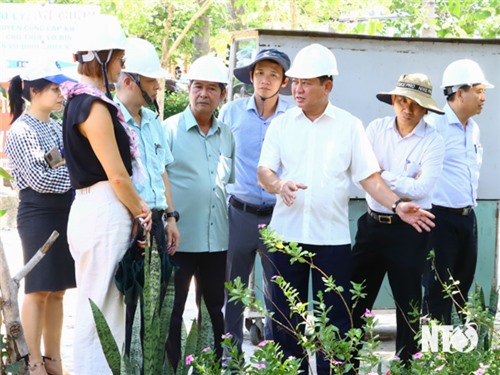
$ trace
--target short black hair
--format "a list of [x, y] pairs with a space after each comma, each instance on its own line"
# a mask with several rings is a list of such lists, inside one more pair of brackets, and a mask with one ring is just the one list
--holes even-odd
[[319, 79], [321, 84], [325, 83], [328, 79], [329, 80], [333, 82], [333, 76], [331, 75], [326, 75], [318, 77]]

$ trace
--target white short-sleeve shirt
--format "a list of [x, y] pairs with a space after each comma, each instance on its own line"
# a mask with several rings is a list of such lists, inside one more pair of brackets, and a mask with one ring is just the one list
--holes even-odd
[[[431, 209], [432, 193], [435, 183], [441, 178], [444, 152], [444, 143], [440, 134], [423, 120], [420, 121], [410, 134], [402, 138], [396, 126], [395, 116], [376, 119], [369, 124], [366, 131], [380, 166], [384, 171], [381, 175], [391, 190], [401, 198], [410, 199], [424, 209]], [[368, 205], [373, 211], [392, 214], [393, 212], [379, 203], [367, 193], [366, 198]]]
[[260, 157], [259, 166], [267, 167], [274, 171], [282, 169], [281, 179], [290, 180], [307, 185], [308, 189], [296, 191], [297, 197], [292, 206], [287, 207], [278, 195], [276, 204], [270, 225], [285, 241], [319, 245], [339, 245], [351, 243], [348, 218], [348, 208], [350, 179], [356, 182], [363, 180], [380, 169], [360, 120], [348, 112], [338, 108], [329, 103], [323, 114], [312, 122], [305, 116], [300, 108], [295, 107], [273, 120], [267, 132]]

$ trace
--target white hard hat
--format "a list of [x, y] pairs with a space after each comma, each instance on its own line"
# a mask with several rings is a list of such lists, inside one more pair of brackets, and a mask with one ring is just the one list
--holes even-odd
[[128, 38], [125, 53], [126, 61], [125, 66], [122, 70], [123, 72], [134, 73], [150, 78], [164, 78], [168, 76], [167, 70], [162, 69], [159, 58], [154, 46], [149, 42], [143, 39], [137, 38]]
[[472, 60], [466, 59], [460, 59], [449, 64], [446, 68], [443, 74], [441, 88], [451, 88], [451, 90], [445, 90], [445, 95], [449, 95], [456, 91], [460, 87], [466, 85], [483, 84], [487, 88], [493, 88], [494, 86], [487, 81], [478, 63]]
[[316, 43], [307, 46], [300, 50], [293, 61], [291, 68], [284, 73], [288, 76], [292, 78], [307, 79], [326, 76], [338, 75], [337, 64], [336, 59], [332, 51], [322, 45]]
[[125, 50], [126, 46], [126, 38], [123, 30], [117, 18], [110, 15], [103, 15], [99, 14], [90, 16], [84, 19], [80, 24], [75, 27], [75, 32], [73, 40], [73, 52], [75, 53], [79, 51], [96, 51], [116, 49]]
[[228, 83], [228, 68], [224, 64], [221, 59], [210, 55], [206, 55], [199, 58], [193, 62], [186, 76], [188, 80], [198, 80], [212, 82], [216, 82], [226, 84]]
[[25, 81], [32, 81], [40, 79], [44, 79], [56, 84], [60, 84], [66, 81], [71, 81], [75, 82], [75, 80], [63, 74], [62, 73], [60, 65], [56, 61], [50, 60], [45, 60], [42, 58], [38, 58], [33, 60], [28, 63], [20, 74], [20, 78]]

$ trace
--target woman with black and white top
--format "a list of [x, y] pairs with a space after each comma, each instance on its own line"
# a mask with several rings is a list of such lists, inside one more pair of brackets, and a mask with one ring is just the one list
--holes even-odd
[[[63, 299], [66, 289], [76, 287], [74, 263], [69, 251], [66, 233], [68, 219], [72, 198], [69, 175], [64, 162], [61, 124], [50, 118], [50, 114], [61, 110], [63, 106], [63, 98], [58, 84], [70, 79], [62, 74], [56, 62], [43, 62], [38, 60], [29, 64], [20, 76], [13, 77], [8, 90], [12, 122], [7, 137], [6, 149], [9, 159], [10, 171], [14, 179], [13, 185], [19, 189], [19, 205], [17, 215], [17, 224], [23, 250], [24, 262], [28, 262], [55, 229], [59, 232], [59, 237], [51, 249], [35, 268], [25, 278], [25, 295], [22, 306], [21, 317], [24, 332], [29, 350], [29, 373], [39, 375], [63, 375], [60, 347], [63, 322]], [[41, 348], [42, 338], [45, 352], [42, 357]], [[30, 102], [26, 110], [24, 102]]]

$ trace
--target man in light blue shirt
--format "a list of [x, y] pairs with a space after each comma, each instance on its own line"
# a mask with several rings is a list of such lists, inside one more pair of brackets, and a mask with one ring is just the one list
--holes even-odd
[[[213, 328], [215, 352], [219, 360], [222, 355], [221, 343], [224, 332], [224, 320], [223, 316], [225, 271], [229, 232], [226, 199], [226, 186], [234, 181], [234, 162], [235, 144], [230, 128], [215, 118], [213, 114], [215, 110], [225, 97], [228, 78], [228, 71], [220, 59], [210, 56], [202, 56], [193, 63], [188, 73], [189, 85], [189, 106], [181, 113], [167, 119], [164, 123], [168, 145], [172, 151], [175, 160], [167, 166], [174, 198], [182, 219], [179, 223], [179, 229], [183, 240], [172, 260], [177, 267], [174, 278], [175, 288], [174, 304], [170, 324], [169, 336], [167, 340], [167, 354], [175, 370], [181, 359], [181, 337], [184, 309], [192, 277], [195, 276], [198, 298], [203, 298], [209, 314]], [[196, 300], [200, 309], [200, 300]]]
[[[446, 324], [451, 324], [451, 312], [453, 303], [459, 313], [467, 301], [468, 292], [473, 282], [477, 259], [477, 228], [476, 217], [473, 209], [476, 205], [479, 172], [482, 162], [482, 150], [479, 127], [472, 117], [481, 113], [485, 100], [485, 89], [494, 87], [486, 79], [480, 67], [475, 61], [463, 59], [452, 62], [444, 71], [442, 85], [447, 102], [444, 108], [445, 116], [429, 116], [428, 122], [438, 130], [445, 142], [445, 154], [442, 174], [435, 187], [432, 200], [432, 212], [435, 216], [436, 227], [430, 234], [430, 247], [435, 253], [434, 264], [429, 264], [424, 275], [425, 294], [424, 299], [424, 312]], [[450, 276], [457, 282], [458, 292], [451, 299], [443, 290], [443, 283], [450, 284]]]
[[[236, 140], [236, 182], [228, 187], [229, 197], [229, 246], [226, 271], [226, 278], [229, 283], [239, 276], [246, 285], [249, 281], [249, 277], [255, 263], [256, 252], [260, 252], [264, 276], [264, 296], [267, 304], [269, 293], [268, 283], [274, 274], [267, 256], [267, 250], [260, 238], [259, 225], [269, 224], [276, 199], [275, 195], [267, 192], [257, 183], [257, 166], [262, 146], [267, 129], [272, 120], [294, 105], [278, 93], [287, 85], [288, 79], [284, 73], [290, 66], [290, 59], [286, 54], [275, 49], [263, 49], [258, 52], [253, 62], [246, 66], [235, 69], [234, 74], [241, 81], [254, 87], [254, 95], [231, 102], [222, 107], [219, 117], [224, 123], [230, 126]], [[225, 311], [225, 331], [232, 335], [240, 351], [243, 338], [243, 318], [244, 306], [240, 303], [228, 302], [230, 296], [226, 296]], [[263, 332], [261, 321], [256, 320], [255, 324], [249, 328], [256, 330], [257, 341], [261, 341]], [[272, 339], [270, 322], [265, 324], [265, 339]]]
[[[117, 91], [114, 100], [119, 104], [124, 117], [130, 129], [135, 132], [138, 139], [140, 158], [144, 171], [144, 178], [134, 184], [135, 189], [151, 209], [153, 222], [151, 231], [152, 243], [162, 256], [162, 279], [164, 283], [162, 292], [166, 292], [166, 283], [171, 272], [171, 268], [168, 255], [172, 255], [179, 244], [179, 232], [177, 228], [169, 179], [165, 166], [173, 161], [173, 157], [167, 144], [163, 128], [156, 113], [144, 106], [154, 104], [159, 87], [158, 79], [166, 76], [166, 72], [161, 67], [157, 53], [153, 45], [145, 40], [137, 38], [128, 38], [127, 43], [127, 66], [122, 71], [117, 86]], [[136, 305], [137, 301], [127, 302], [126, 335], [126, 350], [128, 351], [130, 343]], [[163, 221], [165, 212], [167, 224]]]

